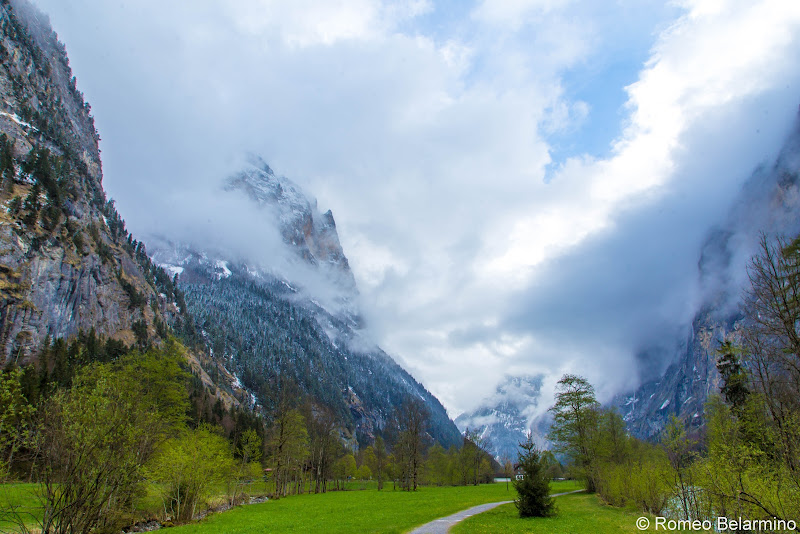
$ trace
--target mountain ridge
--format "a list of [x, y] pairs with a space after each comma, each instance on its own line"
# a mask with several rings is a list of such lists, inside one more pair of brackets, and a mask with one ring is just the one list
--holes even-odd
[[384, 433], [395, 409], [409, 396], [421, 399], [431, 415], [430, 437], [446, 446], [460, 444], [460, 435], [440, 402], [376, 344], [366, 330], [357, 302], [359, 294], [348, 261], [341, 246], [332, 212], [320, 213], [316, 203], [291, 180], [277, 175], [262, 159], [250, 156], [244, 169], [221, 181], [226, 194], [244, 194], [257, 209], [253, 224], [274, 225], [280, 233], [284, 250], [271, 250], [272, 257], [285, 256], [289, 259], [277, 268], [258, 251], [230, 253], [221, 246], [162, 243], [152, 247], [154, 260], [174, 275], [200, 331], [216, 357], [225, 364], [256, 405], [268, 405], [270, 392], [281, 380], [290, 379], [304, 394], [333, 409], [343, 423], [343, 438], [355, 448], [369, 444], [376, 435]]

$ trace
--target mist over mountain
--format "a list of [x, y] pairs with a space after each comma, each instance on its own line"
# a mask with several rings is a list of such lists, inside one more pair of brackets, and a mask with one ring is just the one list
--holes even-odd
[[[290, 381], [311, 398], [332, 410], [342, 425], [342, 438], [354, 447], [365, 446], [384, 431], [395, 410], [409, 395], [422, 400], [430, 415], [430, 437], [446, 446], [460, 443], [459, 433], [439, 401], [377, 346], [364, 325], [358, 306], [358, 293], [352, 272], [340, 243], [332, 211], [320, 213], [314, 200], [287, 178], [278, 175], [260, 158], [249, 156], [242, 169], [221, 182], [220, 196], [243, 197], [250, 205], [250, 224], [232, 230], [229, 242], [174, 242], [162, 236], [149, 239], [153, 260], [175, 277], [204, 341], [235, 378], [235, 388], [250, 399], [254, 408], [271, 405], [275, 391]], [[258, 250], [258, 237], [245, 249], [235, 249], [239, 234], [252, 235], [273, 232], [281, 238], [268, 251]]]
[[[716, 368], [719, 343], [726, 340], [737, 341], [743, 316], [740, 308], [743, 294], [749, 285], [748, 268], [762, 235], [792, 237], [800, 233], [800, 118], [785, 141], [776, 159], [759, 166], [741, 188], [724, 219], [710, 229], [698, 255], [697, 270], [698, 284], [702, 298], [689, 326], [674, 339], [674, 346], [640, 353], [642, 385], [632, 392], [618, 396], [614, 401], [634, 435], [644, 438], [656, 438], [673, 414], [694, 428], [704, 425], [704, 405], [709, 395], [719, 393], [720, 376]], [[653, 371], [653, 366], [663, 367], [669, 365], [661, 372]]]
[[476, 432], [489, 442], [489, 451], [497, 460], [508, 459], [515, 461], [518, 456], [519, 444], [526, 441], [529, 432], [538, 446], [543, 449], [547, 448], [548, 443], [545, 437], [548, 425], [548, 419], [541, 416], [539, 408], [543, 375], [535, 376], [507, 376], [491, 397], [482, 400], [479, 407], [473, 411], [459, 415], [454, 421], [461, 432]]

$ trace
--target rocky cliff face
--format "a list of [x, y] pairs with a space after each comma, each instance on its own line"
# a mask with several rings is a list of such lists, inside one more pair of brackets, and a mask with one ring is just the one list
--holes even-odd
[[320, 214], [315, 201], [311, 201], [299, 187], [285, 177], [277, 176], [261, 158], [249, 156], [247, 167], [227, 180], [224, 188], [229, 191], [241, 191], [262, 208], [272, 213], [285, 243], [302, 259], [321, 270], [335, 284], [354, 297], [357, 293], [355, 280], [340, 243], [333, 215], [331, 211]]
[[698, 428], [704, 424], [704, 405], [709, 395], [719, 392], [720, 376], [716, 368], [718, 344], [724, 340], [737, 341], [744, 321], [740, 303], [741, 293], [747, 285], [746, 269], [751, 256], [756, 253], [759, 234], [794, 236], [800, 231], [800, 120], [785, 143], [776, 161], [755, 171], [742, 189], [726, 220], [710, 231], [699, 255], [698, 274], [704, 299], [683, 339], [677, 341], [671, 364], [662, 376], [646, 382], [635, 391], [618, 396], [612, 404], [618, 407], [633, 434], [644, 439], [657, 437], [672, 415], [676, 415], [690, 427]]
[[294, 258], [295, 270], [276, 271], [268, 255], [256, 250], [233, 257], [216, 246], [163, 243], [153, 250], [153, 258], [165, 269], [178, 275], [178, 286], [184, 291], [188, 309], [196, 319], [197, 328], [217, 359], [236, 375], [236, 382], [256, 406], [270, 406], [271, 392], [290, 381], [317, 403], [328, 407], [339, 421], [343, 440], [354, 447], [371, 443], [375, 436], [383, 432], [395, 409], [408, 397], [421, 398], [430, 414], [430, 437], [446, 446], [460, 443], [460, 434], [439, 401], [371, 340], [364, 330], [358, 308], [356, 283], [340, 243], [331, 211], [320, 214], [315, 202], [290, 180], [275, 174], [263, 161], [252, 157], [245, 169], [223, 182], [229, 195], [243, 193], [264, 215], [258, 221], [276, 226], [283, 242], [282, 250], [269, 251], [276, 256]]
[[103, 192], [97, 132], [88, 105], [77, 88], [64, 47], [50, 28], [47, 18], [25, 1], [0, 1], [0, 173], [0, 356], [0, 361], [25, 361], [33, 356], [46, 338], [68, 337], [93, 328], [100, 335], [118, 338], [130, 343], [167, 334], [165, 325], [180, 314], [170, 279], [151, 264], [143, 246], [129, 235], [121, 218]]
[[632, 393], [616, 397], [613, 403], [618, 407], [632, 434], [643, 439], [655, 438], [662, 432], [672, 415], [676, 415], [690, 428], [699, 429], [704, 423], [704, 405], [710, 394], [719, 393], [720, 376], [716, 369], [717, 351], [720, 340], [738, 341], [738, 330], [741, 326], [741, 316], [735, 313], [731, 315], [721, 314], [713, 308], [707, 308], [698, 313], [695, 317], [677, 361], [671, 365], [659, 379], [645, 383]]

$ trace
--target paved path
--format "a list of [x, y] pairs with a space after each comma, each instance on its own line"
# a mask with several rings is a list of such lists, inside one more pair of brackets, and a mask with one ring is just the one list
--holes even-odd
[[[476, 514], [484, 512], [504, 504], [511, 503], [515, 501], [503, 501], [478, 505], [449, 516], [438, 519], [423, 525], [413, 530], [410, 534], [447, 534], [452, 526], [461, 521]], [[550, 495], [554, 497], [586, 491], [582, 489], [573, 491]]]

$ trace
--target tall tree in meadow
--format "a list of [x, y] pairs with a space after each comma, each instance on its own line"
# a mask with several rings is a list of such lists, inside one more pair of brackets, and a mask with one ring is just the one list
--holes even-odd
[[481, 474], [481, 463], [490, 456], [488, 451], [491, 447], [491, 440], [485, 436], [477, 429], [472, 429], [466, 428], [464, 435], [462, 450], [463, 461], [467, 464], [464, 467], [464, 473], [468, 473], [468, 477], [472, 480], [463, 479], [463, 484], [471, 483], [478, 486]]
[[394, 456], [399, 469], [401, 487], [408, 491], [416, 491], [419, 481], [420, 471], [423, 465], [424, 454], [428, 440], [426, 430], [428, 419], [428, 413], [423, 403], [417, 398], [407, 397], [395, 415], [395, 428], [397, 436], [394, 446]]
[[554, 418], [548, 438], [555, 444], [556, 450], [568, 456], [581, 474], [585, 477], [588, 491], [596, 491], [596, 439], [598, 423], [598, 412], [599, 404], [596, 399], [593, 386], [584, 378], [576, 375], [566, 374], [558, 382], [556, 392], [556, 402], [550, 409]]
[[342, 446], [336, 434], [336, 420], [333, 414], [327, 409], [323, 407], [313, 407], [307, 403], [306, 408], [306, 419], [310, 441], [310, 464], [315, 493], [325, 493], [327, 489], [327, 483], [332, 478], [334, 463]]
[[386, 470], [388, 463], [388, 453], [383, 439], [381, 436], [377, 436], [373, 446], [374, 460], [374, 464], [370, 466], [377, 481], [378, 485], [378, 490], [382, 490], [385, 478], [386, 478]]

